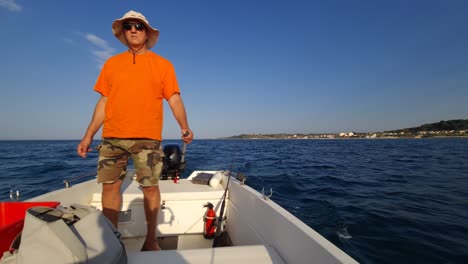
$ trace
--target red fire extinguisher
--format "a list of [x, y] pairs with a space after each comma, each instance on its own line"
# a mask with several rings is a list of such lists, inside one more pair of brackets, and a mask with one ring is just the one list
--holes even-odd
[[207, 207], [207, 209], [204, 216], [204, 236], [207, 240], [208, 239], [214, 238], [216, 227], [216, 214], [214, 210], [212, 209], [214, 208], [213, 204], [208, 202], [204, 207]]
[[173, 182], [177, 184], [179, 180], [179, 172], [176, 172], [176, 174], [173, 180]]

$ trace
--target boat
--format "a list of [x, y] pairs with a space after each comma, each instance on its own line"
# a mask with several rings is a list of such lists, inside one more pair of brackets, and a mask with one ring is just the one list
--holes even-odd
[[[244, 177], [229, 170], [208, 171], [194, 171], [185, 179], [174, 178], [160, 181], [159, 186], [161, 194], [161, 206], [158, 216], [157, 236], [162, 251], [140, 251], [146, 235], [145, 215], [143, 205], [143, 196], [141, 188], [135, 180], [135, 172], [129, 170], [122, 186], [122, 206], [119, 216], [118, 230], [125, 249], [128, 263], [291, 263], [359, 263], [351, 257], [275, 202], [270, 199], [271, 192], [259, 192], [248, 186]], [[64, 207], [77, 204], [94, 207], [102, 211], [101, 197], [102, 185], [97, 183], [95, 178], [76, 184], [66, 181], [66, 187], [23, 201], [32, 205], [36, 203], [58, 203]], [[208, 204], [212, 204], [218, 220], [216, 238], [206, 238], [206, 217]], [[208, 175], [221, 175], [218, 184], [201, 183], [198, 179]], [[226, 242], [219, 242], [220, 233], [226, 238]]]

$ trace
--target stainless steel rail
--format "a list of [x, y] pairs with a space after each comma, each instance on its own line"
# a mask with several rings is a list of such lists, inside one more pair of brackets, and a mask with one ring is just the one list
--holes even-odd
[[97, 172], [95, 171], [91, 171], [93, 172], [90, 172], [80, 175], [67, 179], [66, 179], [63, 181], [65, 185], [65, 188], [69, 188], [70, 187], [69, 183], [73, 181], [74, 181], [87, 177], [95, 175], [97, 175]]

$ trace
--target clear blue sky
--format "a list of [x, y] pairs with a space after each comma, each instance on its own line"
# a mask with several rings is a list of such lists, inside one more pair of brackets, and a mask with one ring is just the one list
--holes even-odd
[[[143, 13], [153, 26], [160, 29], [160, 38], [153, 51], [172, 61], [175, 67], [191, 126], [197, 138], [214, 138], [249, 133], [319, 133], [352, 131], [367, 132], [411, 127], [443, 120], [468, 118], [468, 1], [366, 1], [362, 0], [300, 1], [176, 1], [51, 1], [0, 0], [0, 21], [2, 25], [0, 48], [0, 139], [80, 139], [86, 130], [99, 95], [92, 90], [103, 61], [110, 56], [124, 51], [125, 47], [112, 35], [111, 26], [113, 21], [132, 9]], [[169, 109], [166, 105], [164, 137], [177, 138], [180, 132]]]

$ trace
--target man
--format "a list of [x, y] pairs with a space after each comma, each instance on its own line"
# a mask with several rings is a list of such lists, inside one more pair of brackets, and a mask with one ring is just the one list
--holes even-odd
[[164, 155], [160, 148], [162, 137], [163, 115], [163, 99], [166, 99], [181, 129], [182, 140], [189, 144], [193, 138], [193, 132], [189, 129], [185, 108], [181, 98], [173, 66], [169, 61], [150, 51], [158, 39], [159, 31], [151, 27], [147, 19], [141, 13], [130, 11], [120, 19], [115, 20], [112, 25], [114, 34], [129, 50], [109, 58], [103, 67], [94, 88], [101, 96], [96, 105], [92, 119], [83, 138], [77, 147], [78, 154], [85, 158], [95, 134], [103, 124], [102, 142], [99, 146], [98, 177], [98, 182], [103, 184], [102, 203], [104, 215], [116, 226], [118, 222], [118, 214], [121, 208], [121, 196], [120, 191], [128, 160], [132, 158], [137, 175], [137, 179], [143, 190], [147, 229], [147, 235], [142, 250], [160, 250], [156, 237], [157, 214], [160, 206], [160, 193], [158, 182], [162, 169], [162, 159]]

